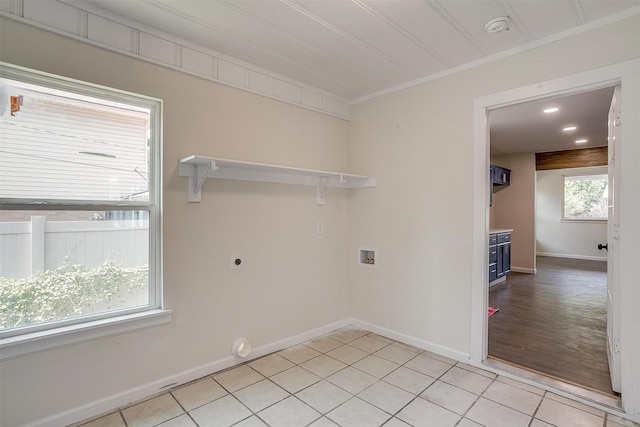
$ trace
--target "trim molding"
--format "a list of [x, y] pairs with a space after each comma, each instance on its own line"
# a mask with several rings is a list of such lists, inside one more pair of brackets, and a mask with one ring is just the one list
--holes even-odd
[[352, 318], [348, 318], [346, 323], [350, 324], [388, 338], [405, 343], [424, 350], [441, 355], [460, 362], [468, 363], [470, 354], [462, 352], [405, 334], [401, 333], [367, 322]]
[[26, 15], [23, 0], [17, 0], [12, 2], [0, 2], [0, 16], [7, 18], [105, 49], [204, 79], [349, 121], [351, 120], [351, 103], [346, 99], [300, 82], [165, 33], [149, 28], [143, 28], [140, 24], [93, 10], [85, 10], [69, 3], [49, 2], [36, 6], [43, 11]]
[[221, 359], [172, 375], [159, 379], [102, 399], [52, 415], [34, 422], [31, 426], [36, 427], [45, 427], [55, 425], [68, 425], [88, 419], [96, 419], [113, 411], [117, 408], [125, 407], [137, 401], [145, 400], [179, 386], [234, 366], [319, 337], [335, 330], [350, 325], [350, 319], [343, 319], [298, 335], [258, 347], [251, 352], [250, 356], [243, 358], [236, 358], [230, 355]]
[[537, 273], [537, 269], [533, 268], [534, 269], [530, 268], [514, 267], [512, 265], [511, 270], [513, 272], [515, 272], [529, 274], [535, 274]]
[[349, 325], [353, 325], [365, 330], [444, 356], [457, 361], [469, 363], [469, 354], [426, 341], [366, 322], [351, 318], [346, 318], [318, 328], [256, 348], [251, 352], [250, 356], [241, 359], [230, 356], [172, 375], [159, 379], [102, 399], [55, 414], [37, 421], [30, 425], [37, 427], [45, 427], [53, 425], [68, 425], [82, 421], [97, 419], [115, 410], [166, 392], [171, 389], [217, 372], [316, 338]]
[[559, 258], [573, 259], [584, 260], [603, 261], [607, 262], [607, 257], [587, 256], [583, 255], [567, 254], [549, 253], [541, 252], [537, 252], [535, 256], [541, 256]]
[[162, 325], [170, 322], [172, 318], [172, 310], [156, 309], [117, 317], [113, 317], [36, 332], [0, 339], [0, 360], [5, 360], [31, 353], [103, 337], [120, 334], [144, 328]]

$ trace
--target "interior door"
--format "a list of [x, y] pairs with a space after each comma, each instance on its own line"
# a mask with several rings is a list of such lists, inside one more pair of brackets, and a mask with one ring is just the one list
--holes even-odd
[[618, 244], [619, 236], [619, 212], [616, 208], [616, 203], [619, 203], [619, 164], [617, 160], [620, 144], [620, 95], [621, 89], [618, 85], [614, 91], [609, 113], [608, 128], [608, 225], [607, 233], [608, 237], [607, 280], [607, 349], [609, 366], [612, 385], [612, 389], [617, 392], [621, 392], [621, 366], [620, 343], [620, 322], [619, 315], [620, 299], [618, 270], [619, 262]]

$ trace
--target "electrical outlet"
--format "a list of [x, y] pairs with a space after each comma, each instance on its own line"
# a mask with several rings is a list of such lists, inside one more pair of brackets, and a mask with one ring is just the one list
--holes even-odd
[[230, 261], [230, 265], [231, 269], [238, 269], [244, 267], [245, 263], [244, 257], [241, 255], [232, 255]]

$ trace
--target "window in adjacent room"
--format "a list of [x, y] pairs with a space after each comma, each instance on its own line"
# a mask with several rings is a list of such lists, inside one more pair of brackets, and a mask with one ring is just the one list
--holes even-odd
[[564, 176], [564, 190], [563, 219], [588, 220], [606, 220], [608, 215], [608, 175], [589, 175], [585, 176]]
[[160, 153], [161, 101], [154, 99], [7, 65], [0, 64], [0, 255], [0, 338], [14, 337], [44, 331], [54, 331], [71, 326], [127, 318], [161, 309], [161, 256], [159, 216], [161, 189]]

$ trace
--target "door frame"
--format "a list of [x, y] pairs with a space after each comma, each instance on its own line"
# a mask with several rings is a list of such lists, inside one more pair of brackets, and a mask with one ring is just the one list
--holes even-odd
[[640, 183], [640, 58], [564, 77], [491, 94], [474, 99], [474, 138], [472, 246], [472, 289], [470, 337], [470, 362], [481, 366], [488, 356], [488, 282], [487, 267], [488, 263], [489, 189], [487, 182], [489, 167], [489, 127], [488, 114], [493, 109], [549, 97], [554, 97], [619, 85], [622, 89], [621, 117], [622, 131], [620, 154], [620, 203], [616, 204], [620, 211], [620, 239], [618, 249], [620, 254], [619, 287], [622, 296], [620, 300], [620, 318], [622, 387], [622, 404], [626, 413], [635, 418], [640, 418], [640, 339], [640, 311], [636, 312], [635, 301], [640, 301], [640, 286], [636, 286], [637, 278], [635, 254], [640, 253], [640, 222], [636, 219], [640, 208], [640, 196], [637, 192], [635, 183]]

